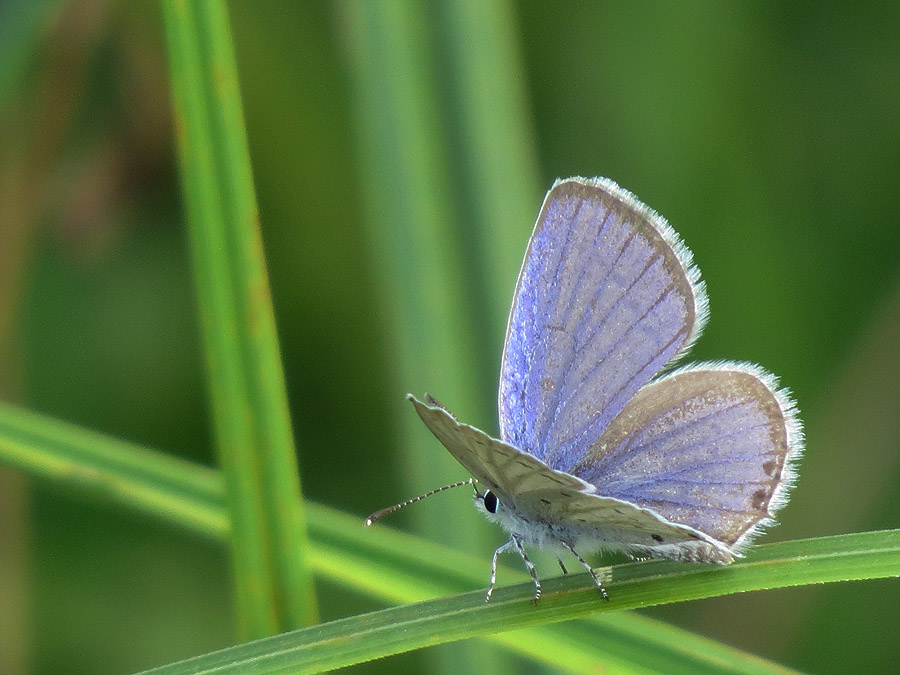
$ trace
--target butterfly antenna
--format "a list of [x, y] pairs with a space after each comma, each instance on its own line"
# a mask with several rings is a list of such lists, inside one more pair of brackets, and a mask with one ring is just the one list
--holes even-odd
[[411, 504], [418, 502], [426, 498], [446, 490], [466, 485], [474, 485], [475, 479], [470, 477], [470, 479], [452, 484], [446, 485], [400, 503], [380, 510], [375, 512], [368, 517], [365, 522], [365, 526], [370, 526], [383, 517]]

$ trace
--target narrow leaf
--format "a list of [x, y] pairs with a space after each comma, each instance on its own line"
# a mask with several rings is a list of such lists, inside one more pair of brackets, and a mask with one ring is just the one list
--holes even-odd
[[182, 181], [187, 210], [197, 292], [200, 308], [218, 449], [228, 491], [232, 524], [232, 545], [238, 613], [243, 634], [257, 637], [315, 621], [316, 611], [303, 511], [296, 508], [300, 487], [272, 305], [265, 264], [227, 12], [223, 0], [163, 0]]
[[545, 594], [536, 606], [530, 602], [534, 590], [529, 582], [499, 590], [490, 604], [484, 604], [481, 591], [373, 612], [245, 644], [147, 672], [156, 675], [173, 675], [177, 673], [237, 673], [314, 672], [350, 665], [393, 654], [460, 639], [600, 613], [769, 588], [778, 588], [816, 583], [900, 576], [900, 530], [894, 530], [770, 544], [756, 547], [746, 559], [724, 568], [716, 566], [659, 561], [622, 565], [605, 570], [612, 577], [608, 587], [612, 600], [606, 604], [582, 575], [552, 579], [545, 583]]

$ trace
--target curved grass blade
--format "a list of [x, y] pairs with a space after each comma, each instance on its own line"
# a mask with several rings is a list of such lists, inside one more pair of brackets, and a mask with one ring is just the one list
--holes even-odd
[[747, 558], [725, 568], [706, 565], [656, 561], [623, 565], [611, 569], [613, 581], [607, 586], [612, 600], [604, 603], [592, 585], [584, 582], [583, 575], [553, 579], [545, 584], [545, 593], [537, 607], [531, 604], [533, 589], [529, 582], [499, 590], [490, 604], [484, 604], [481, 591], [383, 610], [264, 639], [148, 671], [148, 675], [206, 674], [298, 672], [317, 672], [451, 641], [593, 614], [723, 595], [739, 592], [829, 582], [900, 576], [900, 530], [819, 538], [757, 546]]

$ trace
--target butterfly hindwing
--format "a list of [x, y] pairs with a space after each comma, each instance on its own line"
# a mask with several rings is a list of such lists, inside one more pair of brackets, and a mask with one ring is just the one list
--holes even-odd
[[778, 390], [772, 377], [757, 367], [736, 363], [697, 364], [671, 374], [641, 389], [571, 471], [597, 487], [603, 494], [636, 503], [650, 509], [670, 521], [691, 526], [732, 547], [739, 549], [763, 526], [767, 524], [786, 499], [786, 491], [793, 479], [793, 464], [799, 454], [801, 435], [793, 405], [785, 392]]

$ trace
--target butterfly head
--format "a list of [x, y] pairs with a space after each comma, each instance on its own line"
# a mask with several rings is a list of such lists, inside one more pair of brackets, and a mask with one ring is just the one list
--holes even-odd
[[489, 521], [500, 524], [502, 527], [507, 528], [505, 521], [511, 515], [504, 501], [498, 493], [490, 488], [485, 487], [482, 489], [477, 489], [474, 498], [475, 506]]

